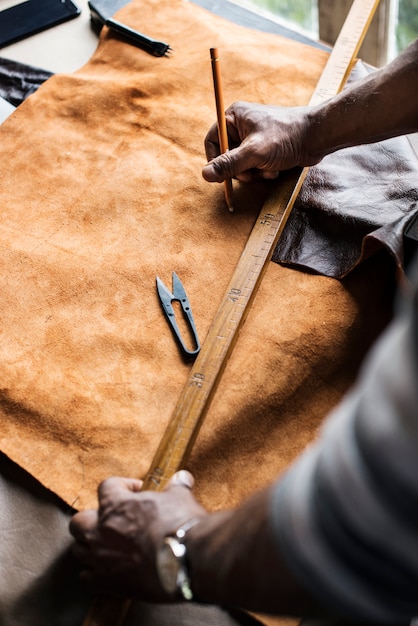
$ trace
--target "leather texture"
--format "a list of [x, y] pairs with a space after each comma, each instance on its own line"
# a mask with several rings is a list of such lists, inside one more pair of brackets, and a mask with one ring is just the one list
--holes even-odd
[[[204, 339], [269, 186], [237, 187], [237, 211], [232, 215], [226, 209], [222, 185], [210, 185], [201, 178], [204, 133], [215, 118], [209, 49], [215, 43], [223, 52], [225, 97], [239, 94], [247, 99], [295, 104], [307, 102], [328, 55], [295, 42], [238, 27], [183, 0], [159, 2], [147, 0], [124, 6], [119, 16], [134, 28], [145, 22], [158, 39], [170, 33], [176, 53], [169, 59], [157, 59], [115, 38], [104, 28], [97, 51], [89, 63], [72, 75], [56, 75], [47, 80], [0, 128], [2, 160], [15, 164], [1, 177], [1, 206], [0, 309], [5, 336], [0, 346], [2, 451], [73, 507], [95, 506], [97, 483], [110, 474], [144, 476], [188, 376], [189, 365], [182, 360], [160, 307], [155, 286], [156, 274], [168, 285], [174, 269], [188, 292], [200, 338]], [[271, 262], [190, 459], [204, 503], [212, 509], [232, 505], [282, 471], [310, 439], [322, 419], [352, 381], [363, 354], [389, 317], [393, 275], [387, 263], [380, 257], [345, 282], [301, 272]], [[259, 59], [260, 47], [269, 53]]]
[[[319, 164], [310, 169], [294, 208], [274, 252], [273, 260], [311, 270], [327, 276], [342, 278], [361, 262], [379, 250], [385, 249], [392, 255], [400, 276], [404, 270], [404, 233], [408, 225], [418, 213], [418, 162], [414, 151], [407, 138], [401, 137], [374, 144], [345, 149], [327, 157]], [[348, 82], [353, 83], [370, 71], [362, 64], [358, 62]]]
[[[418, 174], [418, 165], [416, 154], [406, 138], [402, 137], [370, 145], [343, 150], [314, 167], [309, 172], [291, 215], [272, 257], [272, 261], [299, 267], [328, 276], [341, 278], [379, 249], [386, 248], [393, 257], [400, 274], [404, 272], [404, 234], [408, 225], [418, 214], [418, 193], [415, 182]], [[41, 69], [0, 57], [0, 95], [17, 106], [53, 74]], [[125, 0], [116, 3], [112, 0], [104, 3], [90, 3], [91, 8], [107, 17], [126, 4]], [[350, 84], [365, 75], [371, 69], [358, 62], [349, 79]]]
[[[0, 154], [3, 163], [14, 163], [3, 172], [0, 183], [1, 222], [0, 227], [0, 314], [4, 333], [0, 345], [0, 408], [2, 452], [73, 509], [95, 506], [97, 484], [109, 475], [143, 476], [147, 471], [191, 369], [178, 352], [157, 299], [155, 276], [168, 283], [174, 269], [187, 289], [200, 338], [203, 342], [269, 187], [267, 183], [236, 187], [237, 209], [232, 216], [226, 208], [222, 185], [208, 185], [201, 177], [204, 132], [216, 118], [208, 48], [217, 46], [222, 52], [225, 100], [242, 99], [292, 105], [307, 103], [327, 58], [327, 53], [279, 37], [238, 27], [184, 0], [135, 0], [116, 15], [123, 23], [171, 43], [176, 53], [169, 59], [158, 59], [120, 41], [104, 28], [92, 60], [72, 75], [52, 76], [0, 126]], [[342, 281], [270, 262], [187, 465], [196, 476], [198, 498], [211, 510], [233, 506], [280, 474], [312, 439], [323, 419], [352, 383], [368, 347], [390, 319], [394, 284], [394, 263], [382, 251], [354, 269]], [[28, 596], [22, 588], [13, 598], [1, 587], [0, 608], [12, 621], [7, 626], [24, 625], [15, 616], [45, 572], [53, 572], [53, 562], [67, 546], [66, 513], [28, 509], [20, 533], [39, 537], [39, 552], [26, 561], [27, 542], [19, 549], [19, 498], [14, 505], [9, 498], [0, 521], [12, 540], [4, 564], [16, 550], [13, 580], [27, 581]], [[354, 202], [351, 185], [339, 200], [341, 213]], [[48, 525], [55, 538], [41, 559], [49, 535], [38, 526]], [[398, 199], [405, 211], [412, 211], [413, 197]], [[62, 612], [54, 623], [74, 625]], [[391, 183], [385, 193], [395, 197], [400, 189]], [[344, 181], [348, 175], [344, 159], [341, 164]], [[324, 197], [318, 177], [318, 198]], [[362, 203], [362, 220], [368, 208]]]

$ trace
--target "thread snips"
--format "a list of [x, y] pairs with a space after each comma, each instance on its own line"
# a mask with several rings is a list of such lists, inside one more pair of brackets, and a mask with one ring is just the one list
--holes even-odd
[[[189, 358], [196, 356], [200, 349], [200, 344], [197, 333], [189, 300], [183, 285], [177, 274], [172, 271], [172, 293], [157, 275], [156, 280], [158, 295], [177, 342], [184, 355]], [[193, 348], [189, 349], [182, 337], [176, 318], [174, 309], [172, 304], [175, 300], [180, 303], [189, 332], [190, 338], [194, 344]]]

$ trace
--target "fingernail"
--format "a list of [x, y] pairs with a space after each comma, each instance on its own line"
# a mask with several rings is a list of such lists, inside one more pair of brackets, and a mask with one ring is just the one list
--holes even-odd
[[185, 487], [189, 489], [192, 489], [194, 484], [194, 480], [192, 476], [188, 471], [184, 470], [180, 470], [172, 477], [175, 478], [176, 483]]

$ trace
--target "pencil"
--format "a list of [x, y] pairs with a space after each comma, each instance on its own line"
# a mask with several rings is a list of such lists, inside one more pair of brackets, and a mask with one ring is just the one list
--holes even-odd
[[[218, 131], [219, 141], [221, 153], [227, 152], [229, 148], [224, 103], [223, 92], [221, 78], [218, 52], [218, 48], [211, 48], [210, 51], [213, 79], [215, 99], [217, 115]], [[227, 178], [224, 182], [225, 190], [225, 196], [229, 211], [233, 213], [233, 193], [232, 180]]]

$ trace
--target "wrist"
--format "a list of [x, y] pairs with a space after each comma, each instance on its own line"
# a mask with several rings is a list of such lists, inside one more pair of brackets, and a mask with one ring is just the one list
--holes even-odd
[[225, 566], [224, 557], [227, 557], [227, 549], [228, 541], [225, 542], [224, 534], [228, 525], [228, 521], [233, 512], [223, 511], [216, 513], [209, 514], [196, 525], [188, 531], [184, 541], [188, 556], [188, 563], [191, 587], [193, 592], [194, 599], [202, 603], [219, 605], [228, 603], [228, 585], [225, 585], [225, 577], [224, 572]]
[[323, 105], [319, 105], [308, 108], [304, 120], [304, 129], [303, 140], [305, 159], [301, 166], [310, 166], [315, 165], [321, 161], [325, 156], [333, 151], [332, 143], [333, 139], [329, 126], [329, 121], [328, 114]]
[[171, 599], [176, 600], [189, 601], [194, 599], [190, 574], [189, 561], [189, 557], [186, 544], [187, 534], [192, 528], [201, 522], [202, 517], [195, 517], [186, 522], [174, 532], [164, 538], [160, 547], [156, 555], [156, 567], [160, 584], [164, 591]]

